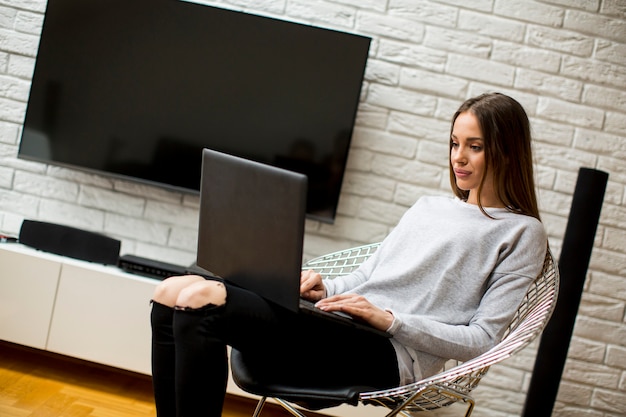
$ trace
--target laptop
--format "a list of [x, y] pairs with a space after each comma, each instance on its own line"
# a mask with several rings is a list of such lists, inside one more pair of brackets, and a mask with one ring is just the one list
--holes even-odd
[[305, 175], [208, 149], [203, 149], [197, 260], [198, 266], [236, 285], [249, 290], [291, 311], [317, 315], [326, 319], [386, 336], [391, 335], [346, 315], [327, 312], [314, 307], [313, 303], [301, 299], [299, 292], [306, 210], [307, 180]]

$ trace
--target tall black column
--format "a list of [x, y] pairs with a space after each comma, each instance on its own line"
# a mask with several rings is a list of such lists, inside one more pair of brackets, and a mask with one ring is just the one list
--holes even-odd
[[545, 329], [541, 339], [522, 417], [551, 417], [558, 390], [581, 298], [608, 179], [608, 174], [602, 171], [586, 168], [580, 168], [559, 260], [560, 284], [558, 300], [552, 317]]

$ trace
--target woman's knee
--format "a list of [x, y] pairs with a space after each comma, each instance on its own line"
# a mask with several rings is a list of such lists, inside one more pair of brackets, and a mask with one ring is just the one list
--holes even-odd
[[176, 307], [195, 309], [209, 305], [220, 306], [225, 304], [227, 295], [223, 282], [214, 280], [205, 280], [200, 282], [196, 282], [182, 289], [178, 295], [176, 302]]
[[164, 305], [171, 307], [175, 307], [180, 292], [185, 288], [193, 284], [204, 281], [203, 277], [196, 275], [185, 275], [181, 276], [176, 276], [168, 278], [159, 283], [155, 289], [153, 295], [152, 300]]

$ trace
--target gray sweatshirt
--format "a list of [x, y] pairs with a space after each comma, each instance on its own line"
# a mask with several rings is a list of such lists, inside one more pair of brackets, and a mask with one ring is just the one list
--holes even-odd
[[494, 219], [486, 217], [477, 206], [450, 197], [422, 197], [410, 208], [374, 254], [355, 271], [347, 276], [324, 280], [328, 296], [345, 292], [361, 294], [376, 306], [391, 311], [395, 318], [389, 330], [398, 359], [401, 384], [411, 383], [438, 372], [447, 359], [468, 360], [486, 351], [499, 341], [531, 282], [541, 272], [547, 244], [547, 236], [541, 222], [532, 217], [513, 213], [503, 209], [485, 209]]

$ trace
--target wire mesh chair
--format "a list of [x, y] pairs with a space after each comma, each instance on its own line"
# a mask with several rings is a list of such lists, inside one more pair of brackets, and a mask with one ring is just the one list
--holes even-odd
[[[409, 417], [418, 412], [435, 410], [460, 402], [467, 404], [466, 417], [470, 416], [476, 404], [471, 394], [492, 365], [507, 359], [531, 343], [544, 329], [554, 309], [558, 294], [559, 274], [555, 261], [548, 247], [542, 270], [531, 285], [500, 342], [490, 350], [475, 358], [456, 365], [433, 376], [414, 383], [382, 391], [364, 391], [358, 387], [291, 387], [278, 384], [265, 384], [249, 373], [241, 353], [233, 349], [231, 355], [231, 366], [235, 383], [244, 391], [262, 396], [252, 417], [259, 417], [267, 398], [272, 398], [293, 415], [299, 417], [306, 417], [293, 403], [313, 411], [346, 403], [354, 405], [360, 403], [386, 406], [389, 410], [388, 417], [400, 414]], [[303, 265], [303, 269], [313, 269], [327, 277], [334, 277], [346, 274], [355, 269], [379, 247], [377, 243], [336, 252], [313, 259]]]

